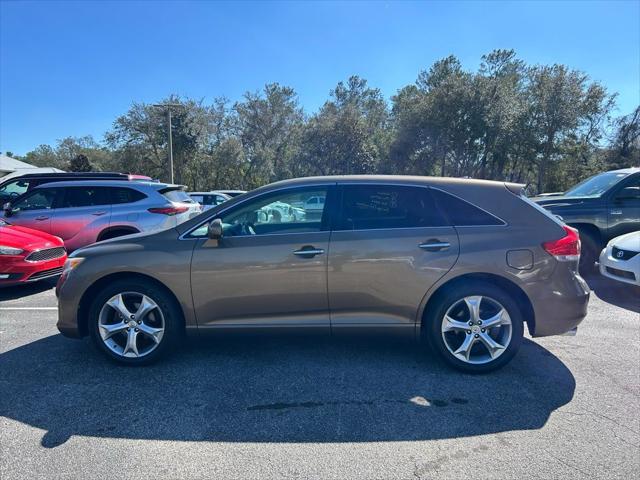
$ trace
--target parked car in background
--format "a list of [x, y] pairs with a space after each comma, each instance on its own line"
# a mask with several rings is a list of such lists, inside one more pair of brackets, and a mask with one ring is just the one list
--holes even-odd
[[599, 258], [599, 268], [602, 275], [615, 280], [635, 285], [640, 286], [640, 231], [635, 231], [615, 238], [609, 241], [605, 248], [602, 251]]
[[140, 232], [152, 232], [174, 227], [200, 213], [201, 209], [186, 193], [183, 186], [166, 184], [155, 182], [125, 182], [110, 180], [87, 180], [49, 183], [41, 185], [5, 205], [4, 215], [13, 224], [36, 229], [61, 237], [69, 252], [97, 241]]
[[38, 281], [58, 276], [62, 273], [63, 265], [67, 258], [67, 254], [62, 239], [40, 231], [13, 225], [0, 218], [0, 286], [5, 286]]
[[325, 197], [321, 196], [313, 196], [308, 198], [305, 202], [303, 207], [305, 211], [321, 211], [324, 209]]
[[232, 198], [243, 194], [247, 192], [243, 190], [216, 190], [216, 192], [225, 194]]
[[[523, 186], [498, 182], [446, 178], [360, 176], [356, 177], [323, 177], [283, 181], [252, 191], [238, 201], [223, 204], [175, 228], [151, 235], [115, 239], [81, 249], [71, 256], [58, 283], [59, 309], [58, 329], [67, 337], [91, 336], [97, 346], [108, 358], [127, 364], [145, 364], [165, 354], [186, 332], [273, 330], [296, 328], [334, 334], [373, 331], [427, 338], [441, 359], [464, 371], [485, 372], [503, 366], [515, 355], [522, 341], [525, 323], [534, 338], [574, 331], [585, 316], [590, 290], [577, 272], [580, 248], [577, 232], [521, 194]], [[274, 204], [286, 205], [315, 195], [326, 198], [324, 209], [317, 218], [291, 216], [276, 223], [256, 214]]]
[[640, 168], [629, 168], [601, 173], [587, 179], [561, 195], [543, 198], [539, 197], [532, 199], [554, 214], [560, 216], [566, 224], [578, 229], [582, 243], [581, 270], [587, 270], [593, 268], [600, 252], [610, 239], [626, 233], [640, 230]]
[[152, 178], [142, 175], [117, 173], [111, 172], [74, 172], [44, 173], [41, 172], [37, 173], [32, 173], [16, 176], [9, 176], [0, 178], [0, 205], [12, 200], [41, 184], [63, 181], [104, 180], [137, 181], [152, 181]]
[[201, 205], [203, 210], [207, 210], [213, 207], [221, 204], [227, 201], [233, 197], [223, 193], [215, 191], [211, 191], [209, 192], [188, 192], [188, 194], [193, 200]]

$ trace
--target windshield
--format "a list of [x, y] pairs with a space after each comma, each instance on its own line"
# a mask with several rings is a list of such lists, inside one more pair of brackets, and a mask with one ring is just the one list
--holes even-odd
[[606, 172], [601, 174], [591, 177], [577, 185], [565, 193], [565, 196], [570, 197], [598, 197], [629, 174], [624, 173], [610, 172]]

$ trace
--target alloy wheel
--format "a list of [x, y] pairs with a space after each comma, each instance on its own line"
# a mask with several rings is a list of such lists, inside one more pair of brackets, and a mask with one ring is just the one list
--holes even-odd
[[469, 364], [486, 364], [496, 359], [506, 351], [511, 341], [513, 329], [511, 319], [506, 309], [496, 300], [487, 296], [476, 295], [462, 298], [452, 304], [446, 312], [441, 324], [441, 332], [444, 343], [449, 352], [457, 359]]
[[141, 293], [135, 292], [123, 292], [113, 296], [101, 308], [98, 319], [98, 328], [100, 337], [104, 343], [113, 353], [126, 358], [138, 358], [148, 355], [158, 347], [164, 335], [165, 327], [165, 321], [163, 313], [157, 303], [149, 297]]

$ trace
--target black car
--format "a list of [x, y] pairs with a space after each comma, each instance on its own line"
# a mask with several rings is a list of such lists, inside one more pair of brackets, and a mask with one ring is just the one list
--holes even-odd
[[61, 173], [34, 173], [17, 176], [12, 177], [3, 181], [0, 178], [0, 206], [14, 199], [41, 184], [62, 181], [85, 180], [141, 180], [150, 181], [150, 177], [113, 172], [63, 172]]
[[578, 229], [582, 242], [581, 269], [586, 270], [592, 268], [601, 250], [610, 239], [626, 233], [640, 230], [640, 168], [628, 168], [606, 172], [590, 177], [562, 194], [533, 198], [537, 203], [563, 219], [565, 223]]

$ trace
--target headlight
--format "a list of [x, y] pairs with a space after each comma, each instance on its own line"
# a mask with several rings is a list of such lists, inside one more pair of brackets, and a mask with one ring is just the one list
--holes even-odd
[[84, 258], [78, 257], [71, 257], [73, 258], [68, 258], [65, 263], [63, 269], [63, 275], [67, 275], [79, 265], [84, 261]]
[[24, 252], [24, 250], [18, 248], [0, 245], [0, 255], [18, 255]]

